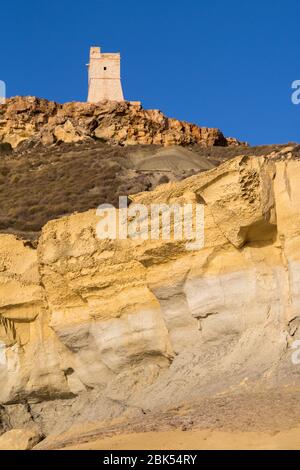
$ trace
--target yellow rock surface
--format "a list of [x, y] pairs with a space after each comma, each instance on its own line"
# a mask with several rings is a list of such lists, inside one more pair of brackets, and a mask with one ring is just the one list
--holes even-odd
[[134, 195], [132, 201], [143, 204], [200, 202], [205, 204], [205, 247], [194, 251], [186, 251], [184, 242], [173, 240], [99, 240], [95, 234], [99, 218], [94, 210], [69, 216], [50, 222], [44, 227], [37, 250], [11, 235], [0, 235], [0, 401], [4, 403], [26, 399], [50, 399], [77, 395], [96, 386], [116, 400], [131, 399], [137, 403], [146, 399], [149, 406], [166, 402], [170, 404], [193, 394], [239, 387], [245, 378], [254, 383], [266, 381], [288, 383], [297, 381], [291, 361], [291, 343], [297, 338], [300, 313], [300, 196], [299, 191], [300, 163], [296, 161], [278, 161], [261, 157], [238, 157], [217, 168], [176, 183], [162, 185], [152, 192]]
[[4, 434], [0, 437], [0, 450], [29, 450], [33, 448], [39, 441], [40, 437], [37, 432], [32, 430], [18, 429], [13, 430], [9, 431]]

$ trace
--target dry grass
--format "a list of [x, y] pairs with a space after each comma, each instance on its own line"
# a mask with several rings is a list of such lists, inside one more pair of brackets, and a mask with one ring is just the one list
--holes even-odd
[[147, 176], [137, 174], [130, 178], [126, 178], [126, 150], [98, 143], [74, 146], [64, 145], [50, 149], [41, 148], [20, 154], [1, 155], [0, 166], [0, 231], [19, 233], [39, 232], [42, 226], [49, 220], [77, 211], [83, 211], [94, 208], [103, 203], [117, 204], [119, 196], [149, 189], [149, 182]]

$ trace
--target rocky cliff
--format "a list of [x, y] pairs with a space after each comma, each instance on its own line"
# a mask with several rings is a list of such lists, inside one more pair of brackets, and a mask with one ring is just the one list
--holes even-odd
[[263, 157], [239, 156], [216, 168], [180, 181], [159, 186], [154, 191], [135, 195], [132, 201], [143, 204], [200, 202], [205, 205], [205, 247], [196, 251], [186, 251], [184, 243], [176, 240], [99, 240], [95, 234], [99, 218], [94, 210], [51, 221], [44, 226], [36, 248], [12, 235], [0, 235], [0, 400], [3, 404], [2, 429], [33, 423], [41, 427], [43, 434], [66, 429], [75, 422], [122, 417], [128, 421], [138, 414], [161, 412], [204, 399], [234, 393], [299, 387], [299, 368], [291, 362], [292, 343], [299, 338], [300, 266], [300, 190], [299, 185], [300, 161], [290, 153]]
[[118, 102], [106, 101], [96, 104], [75, 102], [62, 104], [34, 97], [15, 97], [8, 100], [0, 109], [0, 142], [9, 143], [14, 149], [22, 142], [33, 146], [41, 143], [48, 146], [60, 142], [71, 143], [83, 141], [90, 139], [100, 139], [113, 144], [126, 145], [148, 144], [163, 145], [182, 145], [199, 144], [205, 146], [232, 146], [241, 144], [238, 140], [233, 138], [226, 139], [219, 129], [202, 127], [174, 119], [167, 118], [159, 110], [145, 110], [139, 105], [128, 102]]

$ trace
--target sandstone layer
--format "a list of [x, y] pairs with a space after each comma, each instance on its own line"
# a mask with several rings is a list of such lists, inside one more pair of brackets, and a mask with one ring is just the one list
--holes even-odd
[[20, 429], [16, 429], [9, 431], [4, 434], [0, 437], [0, 450], [19, 450], [23, 451], [26, 450], [30, 450], [40, 441], [40, 437], [38, 433], [32, 430]]
[[3, 432], [11, 427], [21, 428], [26, 420], [37, 423], [44, 434], [61, 431], [81, 420], [129, 418], [136, 414], [164, 410], [194, 401], [227, 393], [249, 392], [282, 387], [299, 387], [299, 366], [292, 364], [293, 344], [299, 338], [300, 300], [300, 190], [299, 186], [300, 162], [295, 158], [277, 158], [275, 154], [273, 158], [240, 156], [216, 168], [183, 180], [159, 186], [153, 191], [132, 195], [132, 201], [148, 206], [155, 203], [200, 203], [205, 205], [205, 247], [194, 251], [187, 251], [185, 242], [176, 240], [99, 240], [96, 233], [99, 218], [94, 210], [51, 221], [44, 226], [37, 248], [11, 235], [0, 235], [0, 401], [3, 405], [1, 416]]
[[204, 146], [218, 145], [223, 146], [233, 146], [241, 144], [235, 137], [226, 139], [219, 129], [203, 127], [174, 119], [168, 118], [158, 110], [144, 110], [141, 106], [127, 102], [102, 101], [96, 104], [74, 102], [62, 104], [34, 97], [16, 97], [8, 99], [0, 109], [0, 143], [9, 143], [14, 149], [21, 143], [30, 143], [31, 146], [40, 144], [49, 145], [61, 142], [74, 143], [91, 139], [100, 139], [113, 144], [126, 145], [148, 144], [163, 145], [183, 145], [200, 144]]

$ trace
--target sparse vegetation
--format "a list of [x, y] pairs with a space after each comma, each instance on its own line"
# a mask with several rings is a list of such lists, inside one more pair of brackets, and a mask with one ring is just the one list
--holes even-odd
[[0, 230], [28, 236], [34, 238], [47, 221], [77, 211], [85, 211], [106, 202], [116, 204], [120, 195], [138, 192], [149, 189], [149, 181], [147, 174], [143, 175], [136, 174], [126, 178], [126, 150], [118, 147], [113, 147], [100, 143], [74, 146], [65, 144], [48, 149], [42, 147], [29, 151], [1, 156], [0, 165]]
[[[44, 224], [51, 220], [77, 211], [79, 212], [94, 208], [103, 203], [117, 204], [120, 195], [127, 195], [149, 190], [158, 184], [165, 183], [175, 178], [169, 173], [164, 174], [153, 170], [139, 172], [130, 158], [130, 154], [145, 152], [150, 155], [162, 148], [158, 146], [141, 146], [127, 147], [113, 146], [97, 141], [78, 144], [61, 144], [49, 148], [42, 146], [31, 149], [21, 148], [13, 153], [9, 144], [0, 144], [0, 231], [14, 233], [27, 238], [36, 238]], [[223, 161], [241, 154], [248, 155], [263, 155], [280, 150], [283, 146], [277, 146], [245, 147], [216, 147], [204, 148], [198, 145], [188, 148], [200, 156], [206, 158], [215, 165], [219, 165]], [[179, 174], [175, 175], [176, 179], [181, 179], [195, 173], [195, 171], [183, 171]]]

